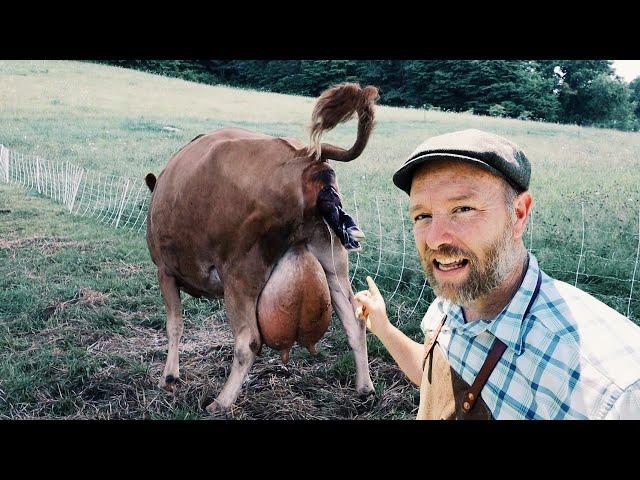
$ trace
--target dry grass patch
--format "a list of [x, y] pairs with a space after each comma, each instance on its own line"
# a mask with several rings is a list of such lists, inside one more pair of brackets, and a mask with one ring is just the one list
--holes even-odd
[[103, 304], [110, 295], [102, 292], [99, 292], [87, 287], [80, 287], [72, 298], [62, 301], [55, 299], [44, 308], [43, 313], [43, 317], [45, 321], [52, 316], [60, 313], [72, 304], [77, 304], [94, 309]]
[[88, 242], [82, 241], [75, 241], [68, 237], [58, 236], [42, 236], [20, 237], [9, 236], [9, 237], [0, 239], [0, 249], [4, 249], [13, 250], [21, 248], [37, 248], [40, 254], [47, 256], [53, 255], [63, 248], [71, 248], [82, 249], [88, 247]]

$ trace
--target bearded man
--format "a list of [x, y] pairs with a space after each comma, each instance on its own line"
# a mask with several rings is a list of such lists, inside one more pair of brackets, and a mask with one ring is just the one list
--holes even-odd
[[584, 291], [545, 275], [534, 256], [525, 249], [523, 237], [533, 200], [529, 188], [531, 168], [528, 158], [517, 145], [499, 136], [473, 129], [432, 137], [420, 145], [392, 178], [395, 185], [410, 195], [409, 213], [419, 256], [429, 284], [437, 296], [420, 323], [425, 336], [425, 344], [414, 342], [389, 322], [383, 298], [370, 276], [366, 278], [370, 289], [356, 293], [357, 315], [382, 342], [408, 378], [420, 388], [419, 419], [640, 419], [640, 327]]

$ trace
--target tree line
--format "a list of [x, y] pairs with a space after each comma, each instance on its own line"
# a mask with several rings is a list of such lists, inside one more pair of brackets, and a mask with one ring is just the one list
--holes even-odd
[[222, 84], [282, 93], [315, 96], [334, 84], [347, 81], [379, 86], [381, 93], [380, 103], [393, 106], [433, 109], [456, 112], [470, 112], [474, 114], [564, 123], [638, 131], [640, 127], [640, 76], [628, 84], [614, 73], [611, 60], [110, 60], [103, 63], [121, 66], [208, 84]]

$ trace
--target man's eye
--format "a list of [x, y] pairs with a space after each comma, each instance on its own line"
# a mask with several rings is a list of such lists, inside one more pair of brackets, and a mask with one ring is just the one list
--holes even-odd
[[420, 214], [414, 217], [414, 222], [416, 222], [420, 220], [426, 220], [431, 219], [431, 215], [427, 214]]
[[454, 213], [469, 212], [475, 210], [471, 207], [465, 206], [461, 207], [459, 207], [454, 210]]

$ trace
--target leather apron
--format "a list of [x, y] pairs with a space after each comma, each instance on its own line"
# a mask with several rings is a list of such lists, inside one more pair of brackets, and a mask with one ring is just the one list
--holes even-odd
[[[425, 335], [425, 353], [423, 365], [423, 374], [420, 389], [420, 404], [416, 419], [445, 420], [488, 420], [493, 419], [491, 412], [479, 394], [506, 348], [506, 344], [496, 338], [472, 386], [468, 385], [462, 378], [450, 365], [441, 349], [436, 347], [438, 335], [447, 318], [445, 314], [433, 335]], [[539, 273], [535, 290], [524, 314], [523, 319], [528, 315], [530, 309], [538, 295], [541, 283], [541, 274]]]

